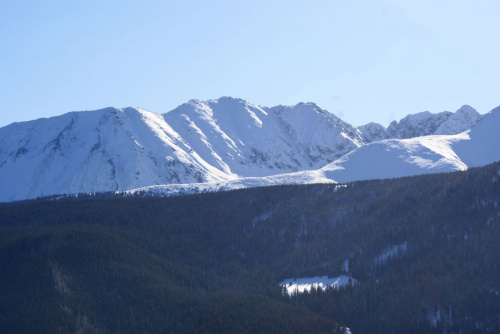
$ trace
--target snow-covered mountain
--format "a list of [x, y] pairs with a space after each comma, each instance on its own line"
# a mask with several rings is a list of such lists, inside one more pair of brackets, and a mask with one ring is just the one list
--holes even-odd
[[240, 99], [221, 98], [217, 100], [203, 101], [193, 100], [164, 115], [156, 114], [145, 110], [130, 108], [121, 109], [109, 108], [95, 111], [75, 112], [52, 118], [12, 124], [0, 129], [0, 201], [9, 201], [63, 193], [119, 191], [160, 184], [182, 184], [233, 180], [240, 177], [263, 176], [319, 168], [365, 143], [357, 129], [311, 103], [301, 103], [292, 107], [281, 106], [270, 108], [258, 107]]
[[206, 161], [224, 172], [236, 174], [241, 177], [250, 176], [265, 176], [308, 169], [317, 169], [360, 146], [366, 144], [358, 130], [354, 127], [312, 103], [300, 103], [295, 106], [259, 107], [240, 99], [226, 97], [215, 100], [205, 101], [192, 100], [164, 115], [166, 122]]
[[457, 142], [452, 145], [453, 150], [468, 167], [476, 167], [483, 166], [492, 162], [500, 160], [500, 106], [499, 106], [483, 116], [480, 121], [467, 132], [468, 140], [460, 141]]
[[415, 114], [408, 115], [399, 121], [393, 121], [386, 130], [390, 138], [403, 139], [413, 138], [421, 136], [434, 135], [451, 135], [460, 133], [469, 129], [482, 117], [475, 109], [467, 105], [464, 105], [454, 113], [446, 111], [434, 114], [427, 111]]
[[231, 176], [209, 164], [197, 155], [165, 121], [162, 116], [143, 110], [131, 108], [122, 109], [109, 108], [96, 111], [74, 112], [52, 118], [12, 124], [0, 130], [0, 201], [9, 201], [61, 193], [93, 192], [130, 189], [147, 185], [175, 183], [205, 182], [227, 179]]
[[407, 139], [392, 139], [371, 143], [345, 156], [322, 168], [326, 178], [342, 183], [361, 180], [390, 178], [461, 170], [465, 170], [469, 167], [456, 155], [452, 148], [453, 144], [469, 139], [466, 132], [458, 135], [426, 136]]
[[319, 169], [271, 176], [263, 178], [241, 178], [237, 180], [198, 184], [182, 185], [176, 184], [135, 189], [131, 193], [142, 191], [165, 195], [171, 195], [220, 190], [237, 189], [251, 187], [284, 184], [339, 183], [373, 179], [380, 179], [464, 170], [471, 167], [482, 166], [500, 160], [500, 106], [487, 114], [470, 130], [454, 135], [437, 135], [425, 136], [408, 139], [390, 139], [374, 142], [358, 148], [329, 164]]
[[358, 127], [365, 141], [372, 142], [388, 139], [406, 139], [430, 135], [452, 135], [461, 133], [469, 129], [480, 120], [481, 116], [475, 109], [467, 105], [464, 105], [454, 113], [447, 111], [434, 114], [427, 111], [415, 114], [411, 114], [405, 117], [398, 122], [394, 121], [386, 128], [377, 123], [370, 123]]
[[[371, 143], [353, 151], [321, 169], [325, 178], [339, 182], [347, 182], [359, 180], [378, 179], [462, 170], [472, 167], [482, 166], [500, 160], [500, 107], [498, 107], [482, 117], [471, 129], [455, 135], [434, 135], [405, 139], [390, 139]], [[465, 105], [455, 114], [451, 115], [440, 131], [444, 131], [451, 129], [457, 130], [461, 128], [458, 120], [463, 119], [464, 115], [475, 115], [475, 110]]]
[[[300, 103], [294, 106], [260, 107], [239, 99], [226, 97], [207, 101], [192, 100], [163, 115], [136, 108], [115, 109], [109, 108], [95, 111], [75, 112], [52, 118], [12, 124], [0, 129], [0, 202], [26, 199], [49, 195], [133, 190], [162, 185], [154, 190], [166, 193], [180, 193], [276, 184], [328, 182], [345, 182], [375, 178], [384, 178], [458, 170], [486, 164], [500, 159], [499, 137], [500, 119], [500, 108], [495, 109], [477, 122], [479, 115], [472, 107], [464, 106], [455, 113], [430, 114], [424, 113], [408, 116], [392, 127], [402, 138], [416, 132], [420, 137], [403, 139], [387, 139], [392, 133], [373, 122], [358, 129], [312, 103]], [[471, 131], [450, 135], [436, 135], [455, 133], [476, 122]], [[422, 137], [428, 131], [435, 135]]]
[[390, 138], [390, 136], [387, 131], [382, 125], [377, 123], [372, 122], [365, 125], [359, 126], [358, 128], [367, 142], [371, 142], [378, 141]]
[[433, 134], [440, 135], [451, 135], [460, 133], [472, 128], [482, 117], [475, 109], [467, 105], [464, 105], [443, 122], [439, 126], [434, 132]]
[[452, 144], [470, 139], [466, 132], [458, 135], [427, 136], [408, 139], [392, 139], [370, 143], [355, 150], [318, 170], [310, 170], [293, 173], [275, 175], [267, 177], [250, 177], [233, 180], [206, 183], [184, 184], [174, 184], [146, 187], [133, 190], [129, 193], [147, 192], [162, 195], [169, 195], [188, 194], [211, 191], [237, 189], [252, 187], [288, 184], [337, 183], [344, 183], [363, 180], [391, 178], [463, 170], [468, 168], [452, 150]]

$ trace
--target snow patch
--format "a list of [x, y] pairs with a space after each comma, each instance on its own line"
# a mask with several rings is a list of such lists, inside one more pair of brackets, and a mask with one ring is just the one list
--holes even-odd
[[349, 260], [345, 260], [344, 263], [344, 271], [347, 275], [349, 272]]
[[373, 261], [376, 264], [386, 264], [388, 259], [397, 257], [398, 255], [403, 254], [406, 252], [407, 248], [407, 242], [404, 243], [399, 245], [398, 245], [387, 247], [387, 249], [383, 251], [380, 255], [376, 257]]
[[428, 313], [427, 318], [429, 322], [432, 327], [436, 328], [438, 323], [442, 321], [441, 317], [441, 313], [440, 309], [435, 310], [437, 311], [432, 312], [432, 311]]
[[284, 292], [290, 296], [300, 293], [309, 292], [314, 288], [320, 290], [325, 291], [329, 288], [338, 289], [343, 286], [356, 284], [358, 282], [356, 280], [344, 275], [332, 278], [328, 278], [328, 276], [319, 276], [307, 278], [300, 278], [294, 279], [292, 278], [283, 280], [279, 285], [284, 288]]

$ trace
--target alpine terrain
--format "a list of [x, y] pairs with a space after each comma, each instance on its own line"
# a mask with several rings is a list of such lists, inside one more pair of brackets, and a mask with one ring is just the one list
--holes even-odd
[[192, 100], [163, 115], [136, 108], [109, 108], [93, 111], [72, 112], [56, 117], [12, 124], [0, 129], [0, 202], [6, 202], [52, 195], [120, 191], [153, 191], [167, 194], [279, 184], [298, 184], [324, 182], [345, 182], [375, 178], [387, 178], [467, 169], [472, 166], [480, 166], [500, 159], [494, 146], [498, 125], [497, 109], [483, 117], [469, 106], [464, 106], [457, 111], [434, 114], [427, 112], [407, 116], [400, 121], [391, 123], [388, 128], [372, 123], [356, 128], [312, 103], [300, 103], [294, 106], [261, 107], [230, 96], [208, 101]]

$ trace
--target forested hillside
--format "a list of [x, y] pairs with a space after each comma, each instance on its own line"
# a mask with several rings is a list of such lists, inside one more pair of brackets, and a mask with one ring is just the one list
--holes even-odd
[[[131, 332], [195, 332], [218, 333], [251, 332], [342, 332], [347, 325], [353, 333], [417, 333], [500, 332], [500, 163], [488, 166], [455, 173], [426, 175], [399, 179], [365, 181], [341, 185], [311, 185], [271, 187], [167, 198], [149, 197], [99, 198], [53, 201], [45, 200], [4, 204], [0, 208], [0, 332]], [[283, 278], [325, 275], [335, 276], [343, 273], [351, 275], [358, 283], [340, 289], [285, 296], [278, 284]]]

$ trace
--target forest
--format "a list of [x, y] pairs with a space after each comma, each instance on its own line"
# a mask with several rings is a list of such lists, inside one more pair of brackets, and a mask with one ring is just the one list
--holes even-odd
[[[347, 326], [354, 333], [500, 333], [500, 162], [483, 167], [451, 173], [349, 183], [344, 185], [326, 184], [266, 187], [175, 197], [156, 197], [147, 195], [101, 194], [61, 198], [54, 197], [0, 205], [0, 333], [149, 333], [153, 332], [192, 333], [344, 333]], [[351, 276], [357, 283], [343, 287], [287, 296], [278, 283], [288, 277], [337, 276], [342, 274]], [[399, 250], [385, 257], [391, 249]]]

